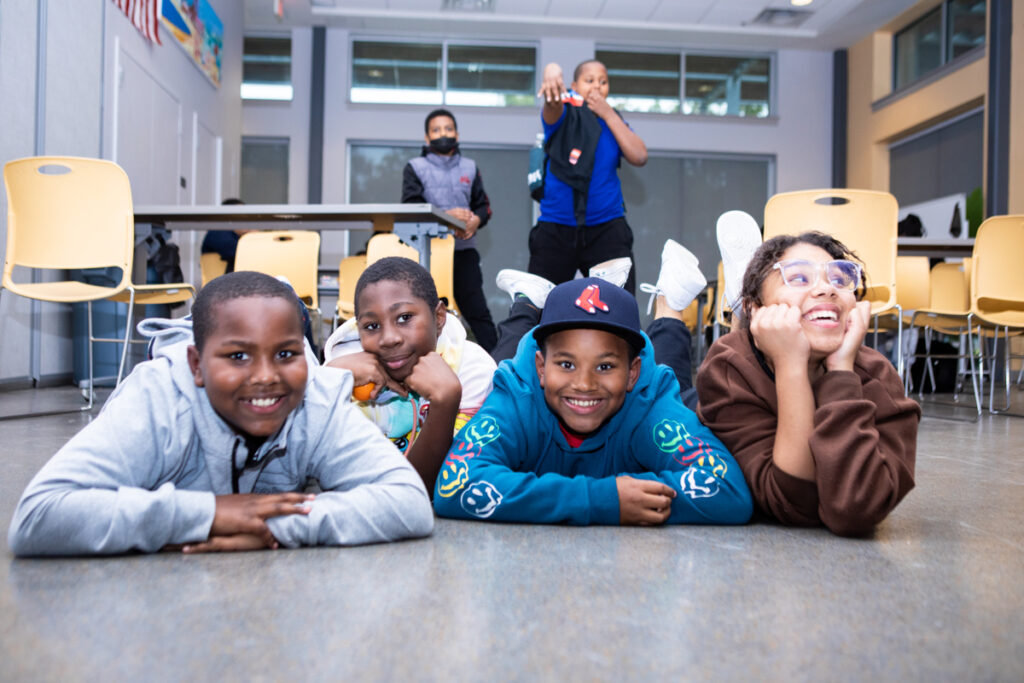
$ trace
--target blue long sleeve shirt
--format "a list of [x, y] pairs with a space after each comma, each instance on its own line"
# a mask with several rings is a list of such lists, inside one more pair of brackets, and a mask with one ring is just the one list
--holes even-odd
[[456, 436], [436, 482], [434, 509], [442, 517], [517, 522], [588, 524], [618, 524], [619, 503], [615, 477], [623, 475], [663, 482], [677, 491], [667, 523], [740, 524], [747, 522], [752, 514], [752, 499], [738, 464], [719, 441], [680, 400], [678, 383], [669, 367], [656, 365], [649, 339], [641, 354], [641, 375], [618, 412], [604, 426], [573, 448], [554, 413], [547, 407], [534, 362], [538, 346], [530, 333], [520, 343], [515, 358], [502, 362], [494, 375], [494, 389], [476, 415]]

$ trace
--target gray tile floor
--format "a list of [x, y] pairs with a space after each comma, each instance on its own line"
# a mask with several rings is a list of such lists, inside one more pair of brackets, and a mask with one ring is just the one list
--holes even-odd
[[[690, 680], [1024, 680], [1024, 419], [986, 415], [976, 422], [926, 418], [921, 424], [916, 488], [871, 539], [845, 540], [816, 529], [789, 529], [762, 522], [739, 528], [681, 527], [650, 529], [541, 527], [439, 520], [432, 539], [349, 549], [324, 548], [199, 557], [166, 554], [98, 559], [24, 560], [0, 556], [0, 680], [280, 680], [396, 679], [507, 680], [561, 679], [638, 680], [675, 676]], [[39, 466], [88, 419], [84, 415], [0, 421], [5, 466], [0, 484], [0, 525], [6, 530], [18, 495]], [[0, 396], [0, 413], [29, 400], [76, 400], [69, 389]], [[969, 418], [972, 411], [926, 404], [926, 413]], [[1024, 413], [1024, 396], [1017, 390], [1014, 408]]]

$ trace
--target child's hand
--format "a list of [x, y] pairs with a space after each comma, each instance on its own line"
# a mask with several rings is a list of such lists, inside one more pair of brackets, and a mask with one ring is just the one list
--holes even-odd
[[[265, 520], [272, 517], [296, 514], [308, 514], [311, 508], [308, 503], [314, 499], [315, 495], [294, 492], [271, 494], [229, 494], [216, 496], [215, 514], [207, 543], [214, 541], [218, 537], [232, 537], [240, 535], [254, 536], [260, 540], [264, 547], [277, 548], [277, 543], [266, 524]], [[218, 547], [226, 542], [217, 542]]]
[[807, 367], [810, 356], [810, 344], [801, 326], [801, 309], [784, 304], [773, 304], [765, 307], [754, 307], [751, 314], [750, 328], [756, 347], [770, 359], [776, 368], [786, 365]]
[[463, 221], [465, 225], [464, 229], [453, 228], [453, 233], [457, 239], [468, 239], [476, 233], [480, 224], [480, 218], [468, 208], [457, 207], [445, 211], [450, 215], [459, 220]]
[[457, 406], [461, 400], [462, 387], [457, 375], [435, 350], [418, 359], [411, 372], [404, 382], [405, 386], [433, 404], [447, 404]]
[[196, 554], [214, 552], [245, 551], [268, 549], [277, 549], [278, 545], [275, 539], [271, 545], [267, 544], [263, 536], [252, 534], [237, 534], [229, 536], [215, 536], [204, 542], [181, 546], [181, 552], [188, 554]]
[[595, 88], [589, 92], [586, 98], [586, 102], [591, 111], [600, 118], [607, 121], [609, 117], [615, 115], [614, 109], [608, 103], [606, 99]]
[[354, 386], [360, 386], [370, 383], [376, 385], [370, 395], [370, 400], [374, 400], [386, 388], [390, 388], [403, 397], [407, 395], [407, 391], [398, 383], [392, 380], [376, 356], [365, 351], [343, 355], [328, 362], [326, 366], [330, 367], [348, 370], [353, 374]]
[[550, 63], [545, 66], [542, 77], [542, 84], [536, 96], [543, 98], [545, 104], [558, 104], [560, 107], [562, 98], [567, 92], [563, 79], [562, 69], [557, 63]]
[[847, 317], [847, 325], [842, 342], [839, 348], [827, 357], [824, 362], [827, 370], [831, 371], [842, 370], [852, 371], [857, 353], [863, 342], [870, 318], [871, 302], [861, 301], [856, 304]]
[[624, 476], [618, 476], [616, 481], [620, 510], [620, 524], [645, 526], [662, 524], [667, 520], [671, 511], [671, 501], [677, 495], [675, 490], [661, 482]]

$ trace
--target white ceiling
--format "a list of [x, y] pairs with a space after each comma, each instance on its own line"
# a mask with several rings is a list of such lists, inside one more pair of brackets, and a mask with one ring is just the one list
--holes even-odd
[[545, 36], [592, 39], [606, 43], [613, 42], [756, 49], [801, 48], [830, 50], [847, 47], [912, 7], [919, 0], [814, 0], [804, 8], [811, 13], [798, 27], [752, 24], [753, 20], [766, 8], [795, 9], [788, 0], [490, 0], [491, 8], [483, 11], [444, 9], [451, 5], [471, 6], [489, 0], [282, 0], [284, 18], [274, 16], [275, 0], [245, 0], [246, 31], [271, 31], [296, 26], [320, 25], [386, 33], [422, 33], [514, 39], [529, 39]]

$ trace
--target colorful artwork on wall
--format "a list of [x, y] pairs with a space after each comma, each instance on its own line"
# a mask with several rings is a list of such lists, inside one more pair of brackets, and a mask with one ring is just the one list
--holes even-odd
[[218, 88], [220, 83], [221, 53], [223, 46], [223, 24], [207, 0], [161, 0], [161, 19], [164, 26], [209, 80]]

